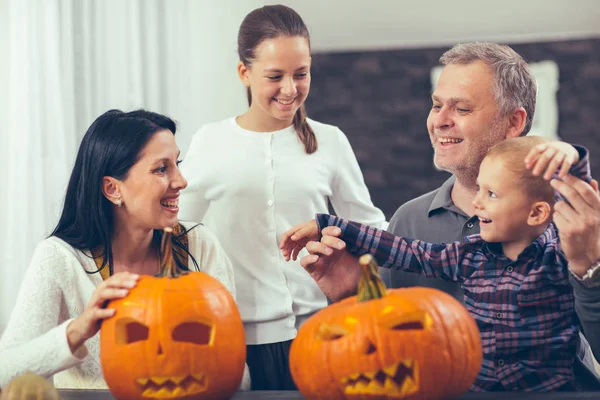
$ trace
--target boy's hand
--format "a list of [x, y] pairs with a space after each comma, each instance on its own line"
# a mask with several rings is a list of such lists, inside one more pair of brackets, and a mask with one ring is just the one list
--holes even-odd
[[294, 226], [283, 234], [279, 246], [287, 262], [291, 259], [296, 260], [300, 251], [304, 248], [309, 241], [317, 241], [319, 238], [319, 230], [315, 219]]
[[545, 180], [550, 180], [558, 170], [558, 177], [562, 179], [566, 177], [571, 167], [579, 161], [579, 154], [575, 147], [567, 143], [559, 141], [553, 141], [548, 143], [540, 144], [534, 147], [525, 158], [525, 164], [528, 169], [531, 169], [534, 176], [538, 176], [542, 174]]

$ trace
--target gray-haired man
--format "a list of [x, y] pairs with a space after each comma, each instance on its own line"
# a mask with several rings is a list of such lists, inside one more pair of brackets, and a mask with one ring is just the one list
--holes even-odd
[[[440, 188], [403, 204], [396, 212], [390, 221], [388, 231], [396, 235], [423, 240], [427, 242], [453, 242], [469, 235], [479, 233], [479, 220], [475, 215], [472, 203], [477, 191], [476, 179], [481, 162], [491, 147], [503, 140], [527, 134], [531, 128], [536, 102], [536, 84], [527, 64], [514, 50], [507, 46], [490, 43], [469, 43], [455, 46], [442, 55], [440, 61], [444, 67], [432, 96], [432, 106], [426, 123], [434, 152], [434, 164], [439, 169], [453, 174]], [[382, 275], [389, 287], [427, 286], [443, 290], [463, 301], [463, 292], [458, 284], [399, 271], [382, 269]], [[586, 389], [599, 389], [600, 385], [594, 372], [589, 345], [583, 338], [574, 370], [579, 383]], [[309, 243], [307, 248], [311, 254], [300, 261], [305, 268], [317, 263], [327, 263], [323, 253]], [[320, 258], [316, 261], [312, 254], [318, 254]]]

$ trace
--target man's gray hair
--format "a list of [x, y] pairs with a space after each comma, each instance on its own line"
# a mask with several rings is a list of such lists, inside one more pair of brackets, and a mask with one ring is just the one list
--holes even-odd
[[523, 107], [527, 114], [526, 122], [521, 136], [526, 135], [531, 127], [535, 111], [537, 88], [535, 80], [527, 64], [520, 55], [508, 46], [493, 43], [481, 42], [457, 44], [442, 55], [439, 61], [442, 65], [455, 64], [468, 64], [480, 60], [489, 66], [493, 70], [495, 77], [494, 93], [498, 107], [503, 115], [512, 114], [518, 107]]

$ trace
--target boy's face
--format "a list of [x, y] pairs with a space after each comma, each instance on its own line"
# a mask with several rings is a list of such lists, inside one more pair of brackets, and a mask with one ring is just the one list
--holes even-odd
[[478, 191], [473, 203], [476, 210], [475, 214], [479, 217], [481, 234], [482, 239], [488, 242], [516, 243], [525, 242], [530, 242], [530, 230], [527, 221], [534, 202], [528, 196], [517, 175], [506, 168], [503, 161], [496, 157], [492, 158], [486, 157], [481, 164], [477, 181]]

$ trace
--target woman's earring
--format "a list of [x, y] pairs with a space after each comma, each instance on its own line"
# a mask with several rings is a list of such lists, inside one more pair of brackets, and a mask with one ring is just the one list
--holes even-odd
[[121, 208], [120, 207], [122, 206], [122, 201], [120, 198], [116, 200], [116, 203], [117, 207]]

